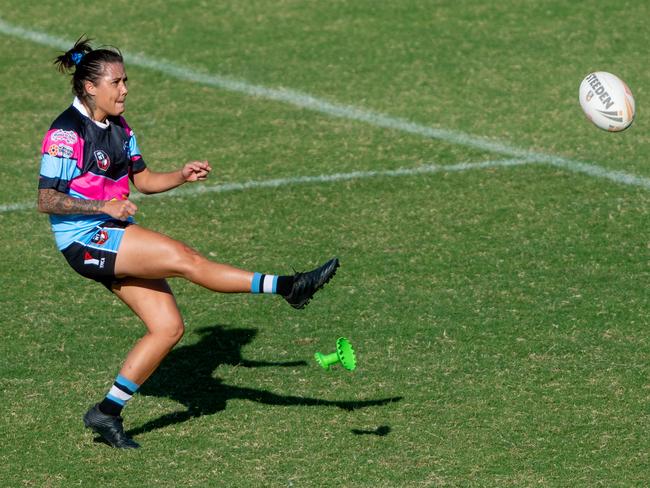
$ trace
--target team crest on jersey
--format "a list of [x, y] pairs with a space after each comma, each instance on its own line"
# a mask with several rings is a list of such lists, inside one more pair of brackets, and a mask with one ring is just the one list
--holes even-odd
[[54, 157], [58, 156], [59, 152], [59, 147], [57, 144], [53, 144], [49, 146], [48, 150], [48, 154], [53, 157]]
[[106, 153], [101, 150], [97, 150], [93, 152], [98, 166], [100, 170], [105, 171], [109, 168], [110, 164], [110, 159]]
[[68, 144], [75, 144], [78, 140], [77, 134], [73, 131], [68, 131], [59, 129], [51, 134], [50, 139], [55, 142], [59, 142], [60, 141], [64, 142]]
[[107, 241], [109, 237], [108, 233], [104, 230], [99, 230], [92, 238], [92, 242], [98, 245], [102, 245]]

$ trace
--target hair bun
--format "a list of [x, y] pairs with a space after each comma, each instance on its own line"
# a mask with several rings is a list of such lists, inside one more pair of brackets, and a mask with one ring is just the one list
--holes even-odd
[[91, 40], [87, 38], [84, 34], [77, 40], [72, 48], [63, 54], [54, 59], [54, 64], [58, 65], [59, 71], [64, 72], [75, 69], [80, 64], [85, 55], [89, 53], [93, 50], [90, 44]]

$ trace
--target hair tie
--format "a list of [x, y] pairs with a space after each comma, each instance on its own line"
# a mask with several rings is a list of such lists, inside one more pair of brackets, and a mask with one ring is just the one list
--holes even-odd
[[79, 65], [79, 64], [84, 56], [84, 54], [80, 52], [75, 52], [71, 54], [72, 61], [73, 61], [75, 65]]

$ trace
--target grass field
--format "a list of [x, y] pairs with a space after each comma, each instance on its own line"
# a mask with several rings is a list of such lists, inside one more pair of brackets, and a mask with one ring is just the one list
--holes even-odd
[[[650, 485], [650, 343], [649, 334], [650, 122], [645, 111], [650, 88], [648, 6], [642, 2], [483, 1], [355, 1], [96, 2], [0, 0], [0, 169], [5, 186], [0, 197], [1, 329], [0, 356], [0, 486], [222, 486], [226, 487], [645, 486]], [[150, 168], [170, 171], [189, 159], [209, 158], [214, 169], [206, 191], [137, 199], [139, 223], [189, 243], [212, 258], [257, 271], [284, 273], [313, 266], [336, 254], [343, 263], [336, 277], [304, 311], [297, 312], [275, 297], [216, 295], [178, 279], [171, 282], [188, 327], [185, 337], [125, 410], [125, 426], [144, 449], [132, 452], [109, 449], [82, 427], [81, 415], [108, 390], [129, 348], [144, 332], [136, 317], [102, 287], [76, 276], [56, 250], [46, 217], [34, 210], [41, 140], [50, 123], [72, 101], [68, 80], [54, 70], [51, 59], [83, 33], [126, 51], [130, 93], [126, 115]], [[638, 112], [634, 126], [619, 135], [602, 132], [585, 121], [576, 98], [581, 78], [594, 70], [612, 71], [627, 81], [635, 95]], [[357, 371], [322, 371], [313, 360], [314, 351], [331, 352], [337, 337], [348, 336], [358, 353]]]

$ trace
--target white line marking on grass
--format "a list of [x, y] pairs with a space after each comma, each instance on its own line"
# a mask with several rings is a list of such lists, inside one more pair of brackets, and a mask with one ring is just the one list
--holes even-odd
[[36, 204], [32, 203], [23, 202], [23, 203], [8, 204], [0, 205], [0, 213], [6, 213], [14, 211], [18, 211], [31, 210], [36, 208]]
[[[226, 183], [214, 185], [197, 185], [180, 187], [174, 190], [148, 196], [157, 198], [190, 196], [208, 193], [222, 193], [254, 189], [271, 188], [307, 184], [318, 184], [334, 182], [384, 177], [414, 176], [412, 175], [454, 172], [463, 172], [471, 170], [518, 166], [531, 164], [530, 162], [517, 159], [505, 159], [479, 162], [467, 162], [449, 165], [428, 164], [412, 168], [400, 168], [393, 170], [358, 171], [311, 176], [304, 176], [263, 180], [251, 180], [244, 182]], [[29, 210], [35, 209], [35, 203], [19, 203], [15, 204], [0, 205], [0, 213]], [[131, 200], [139, 200], [144, 196], [137, 193], [131, 196]]]
[[251, 189], [272, 188], [305, 184], [313, 184], [326, 183], [384, 177], [394, 177], [451, 172], [463, 172], [472, 170], [526, 165], [531, 163], [521, 160], [507, 159], [478, 162], [473, 163], [469, 162], [450, 165], [443, 165], [429, 164], [411, 168], [401, 168], [393, 170], [359, 171], [312, 176], [304, 176], [263, 180], [252, 180], [241, 183], [228, 183], [210, 186], [185, 187], [155, 196], [186, 196], [207, 193], [219, 193]]
[[[530, 163], [544, 163], [569, 171], [609, 180], [621, 184], [650, 189], [650, 178], [635, 175], [620, 171], [609, 170], [596, 164], [583, 162], [546, 154], [534, 152], [463, 132], [425, 126], [408, 120], [352, 106], [337, 104], [297, 91], [288, 89], [274, 89], [218, 75], [201, 73], [190, 68], [162, 60], [157, 60], [138, 54], [123, 52], [125, 58], [128, 63], [160, 72], [179, 79], [288, 104], [335, 117], [363, 122], [375, 126], [445, 141], [449, 143], [512, 157]], [[50, 47], [66, 50], [73, 44], [69, 41], [9, 24], [0, 18], [0, 33], [26, 40]]]
[[545, 163], [555, 167], [567, 170], [575, 173], [579, 173], [625, 185], [640, 187], [646, 190], [650, 190], [650, 178], [616, 170], [610, 170], [598, 165], [559, 157], [539, 154], [537, 158], [528, 160], [531, 162]]
[[[138, 54], [122, 51], [125, 61], [130, 64], [166, 74], [175, 78], [260, 98], [281, 102], [335, 117], [363, 122], [373, 126], [419, 135], [428, 138], [443, 140], [454, 144], [519, 158], [531, 158], [530, 152], [505, 145], [501, 143], [459, 132], [425, 126], [403, 119], [351, 106], [336, 104], [295, 90], [270, 88], [218, 75], [201, 73], [189, 68], [164, 60], [157, 60]], [[10, 25], [0, 18], [0, 33], [16, 37], [50, 47], [66, 50], [74, 43], [44, 33]]]

